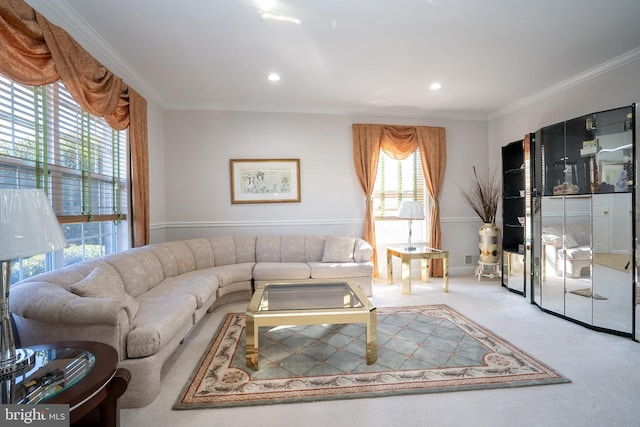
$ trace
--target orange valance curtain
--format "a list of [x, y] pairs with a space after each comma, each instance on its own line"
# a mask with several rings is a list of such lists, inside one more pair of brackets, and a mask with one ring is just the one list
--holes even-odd
[[[375, 125], [371, 124], [353, 124], [354, 162], [357, 175], [366, 198], [365, 220], [363, 238], [373, 246], [374, 277], [379, 277], [373, 208], [373, 192], [375, 183], [380, 149], [393, 158], [401, 160], [406, 158], [417, 149], [421, 150], [422, 165], [427, 188], [431, 197], [430, 218], [430, 232], [429, 241], [431, 246], [435, 248], [441, 248], [441, 239], [439, 201], [439, 195], [443, 180], [446, 161], [446, 140], [445, 129], [440, 127]], [[443, 272], [441, 260], [431, 260], [431, 276], [436, 277], [442, 277]]]
[[[149, 230], [148, 183], [148, 172], [146, 100], [136, 94], [138, 102], [132, 102], [134, 91], [130, 88], [118, 77], [97, 61], [62, 29], [52, 24], [22, 0], [3, 0], [0, 4], [0, 72], [15, 81], [23, 84], [34, 85], [45, 85], [61, 80], [65, 86], [84, 110], [96, 116], [103, 117], [112, 128], [120, 130], [130, 127], [129, 131], [131, 151], [138, 153], [131, 160], [139, 163], [137, 170], [143, 169], [142, 177], [132, 173], [131, 181], [134, 185], [143, 187], [134, 191], [148, 193], [145, 197], [134, 200], [131, 207], [133, 219], [134, 236], [146, 236], [145, 238], [135, 237], [132, 246], [140, 246], [148, 243]], [[146, 231], [136, 232], [140, 227], [146, 227]], [[145, 111], [133, 111], [141, 108]], [[142, 206], [137, 203], [147, 203]]]

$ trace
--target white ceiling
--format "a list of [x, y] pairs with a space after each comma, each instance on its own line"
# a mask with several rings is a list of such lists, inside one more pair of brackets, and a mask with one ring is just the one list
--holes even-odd
[[[142, 94], [169, 109], [211, 109], [314, 112], [485, 118], [507, 111], [549, 93], [634, 60], [640, 60], [640, 0], [232, 0], [58, 0], [26, 0], [50, 20], [64, 28], [92, 54]], [[282, 78], [276, 84], [265, 79], [270, 72], [278, 72]], [[428, 88], [436, 80], [444, 86], [437, 92]]]

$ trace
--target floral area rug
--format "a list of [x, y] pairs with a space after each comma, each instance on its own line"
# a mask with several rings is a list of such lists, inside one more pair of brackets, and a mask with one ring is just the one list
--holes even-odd
[[378, 308], [377, 321], [378, 361], [367, 366], [365, 356], [365, 327], [359, 324], [276, 327], [260, 328], [259, 343], [259, 372], [247, 368], [245, 362], [245, 315], [240, 313], [231, 313], [226, 316], [210, 345], [174, 404], [174, 409], [210, 408], [313, 401], [319, 400], [376, 397], [401, 394], [459, 391], [463, 390], [565, 383], [570, 381], [549, 367], [445, 305]]

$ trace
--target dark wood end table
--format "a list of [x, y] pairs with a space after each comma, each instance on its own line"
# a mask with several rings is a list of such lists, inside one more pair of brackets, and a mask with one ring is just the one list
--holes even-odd
[[3, 403], [28, 403], [68, 404], [70, 409], [70, 423], [74, 426], [94, 425], [119, 427], [119, 410], [118, 399], [126, 390], [132, 374], [126, 369], [118, 367], [118, 355], [115, 349], [104, 343], [88, 341], [66, 341], [30, 346], [35, 353], [36, 365], [1, 381], [3, 392]]

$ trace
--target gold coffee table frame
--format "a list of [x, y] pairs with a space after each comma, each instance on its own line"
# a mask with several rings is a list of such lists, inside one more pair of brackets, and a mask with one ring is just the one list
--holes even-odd
[[411, 295], [411, 259], [421, 259], [421, 281], [428, 282], [429, 278], [427, 261], [431, 259], [443, 259], [443, 292], [448, 292], [448, 251], [433, 248], [426, 246], [417, 246], [414, 250], [410, 251], [402, 247], [387, 247], [387, 268], [388, 284], [393, 284], [393, 276], [392, 255], [401, 258], [401, 270], [402, 278], [401, 293], [407, 295]]
[[[291, 282], [270, 283], [258, 285], [246, 311], [246, 366], [253, 370], [259, 370], [259, 346], [258, 339], [260, 327], [298, 325], [343, 324], [364, 323], [366, 328], [366, 362], [371, 365], [377, 361], [377, 321], [376, 308], [358, 286], [348, 281], [318, 281], [309, 283]], [[269, 309], [271, 295], [272, 309]], [[274, 303], [277, 295], [278, 304]]]

